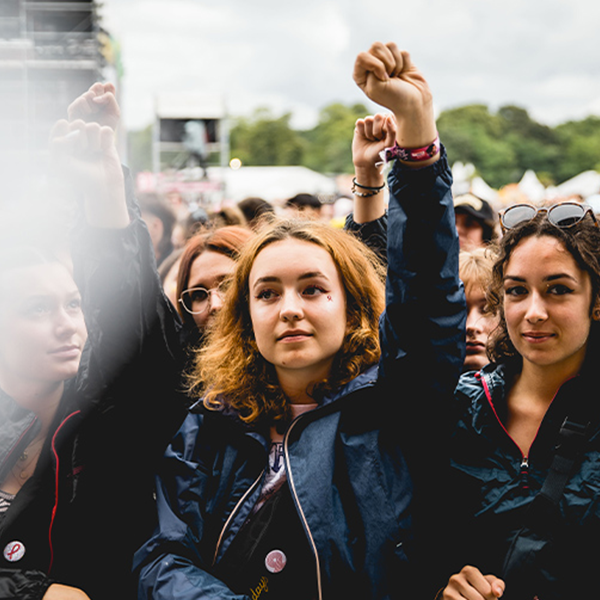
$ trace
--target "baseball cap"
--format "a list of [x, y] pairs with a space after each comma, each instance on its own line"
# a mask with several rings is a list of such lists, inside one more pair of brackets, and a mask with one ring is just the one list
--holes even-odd
[[454, 197], [454, 207], [456, 212], [461, 211], [468, 214], [481, 221], [488, 222], [494, 222], [496, 218], [496, 212], [488, 202], [470, 193], [465, 194]]

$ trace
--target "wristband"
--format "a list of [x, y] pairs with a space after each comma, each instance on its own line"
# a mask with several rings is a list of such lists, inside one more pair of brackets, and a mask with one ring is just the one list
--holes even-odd
[[[371, 197], [376, 195], [380, 192], [385, 188], [385, 182], [380, 186], [375, 187], [363, 185], [357, 182], [355, 176], [352, 181], [352, 193], [357, 196], [362, 197]], [[367, 192], [359, 192], [356, 187], [368, 190]]]
[[393, 146], [386, 148], [379, 153], [382, 160], [377, 165], [385, 165], [395, 159], [399, 159], [408, 162], [418, 162], [428, 160], [440, 152], [440, 144], [439, 135], [436, 135], [434, 141], [426, 146], [418, 148], [403, 148], [399, 146], [397, 140]]

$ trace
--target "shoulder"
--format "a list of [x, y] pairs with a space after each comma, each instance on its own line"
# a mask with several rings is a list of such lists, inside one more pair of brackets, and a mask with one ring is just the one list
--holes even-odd
[[196, 457], [214, 452], [227, 446], [243, 446], [249, 437], [257, 437], [262, 441], [263, 436], [242, 421], [236, 413], [222, 410], [211, 410], [205, 407], [201, 399], [191, 406], [183, 422], [173, 439], [169, 448], [169, 453], [188, 458]]

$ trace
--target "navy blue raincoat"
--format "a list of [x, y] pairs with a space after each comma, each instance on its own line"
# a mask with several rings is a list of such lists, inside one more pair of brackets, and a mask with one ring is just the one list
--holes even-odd
[[[313, 573], [317, 598], [415, 598], [410, 582], [422, 554], [421, 531], [425, 531], [423, 515], [434, 516], [428, 506], [437, 468], [444, 460], [431, 449], [444, 439], [445, 418], [463, 362], [465, 305], [463, 289], [458, 276], [458, 246], [451, 193], [451, 174], [445, 156], [432, 166], [414, 171], [396, 163], [389, 178], [391, 197], [389, 210], [387, 308], [381, 320], [382, 361], [322, 401], [318, 408], [295, 419], [284, 438], [285, 466], [293, 501], [314, 557]], [[236, 415], [207, 411], [200, 406], [191, 412], [166, 453], [157, 481], [158, 528], [133, 559], [139, 575], [139, 598], [196, 600], [255, 597], [250, 589], [246, 595], [235, 594], [215, 575], [218, 564], [258, 499], [268, 452], [268, 432], [245, 427]], [[419, 581], [420, 588], [426, 589], [428, 581]]]

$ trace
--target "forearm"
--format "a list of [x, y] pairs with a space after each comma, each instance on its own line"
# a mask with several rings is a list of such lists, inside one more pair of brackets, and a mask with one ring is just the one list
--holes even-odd
[[[354, 220], [357, 224], [362, 224], [377, 220], [385, 214], [386, 207], [384, 189], [385, 180], [384, 175], [379, 168], [374, 165], [369, 167], [355, 167], [354, 204], [353, 216]], [[381, 188], [379, 191], [367, 189], [369, 188]]]
[[436, 378], [427, 382], [447, 391], [453, 388], [459, 375], [464, 353], [464, 330], [465, 308], [464, 294], [458, 275], [458, 241], [455, 225], [451, 190], [452, 177], [445, 155], [438, 161], [420, 170], [414, 170], [396, 164], [389, 177], [390, 198], [388, 236], [388, 277], [386, 318], [384, 322], [384, 335], [390, 348], [384, 347], [384, 366], [389, 374], [395, 368], [387, 361], [395, 361], [398, 347], [418, 361], [416, 364], [423, 373], [436, 373]]

